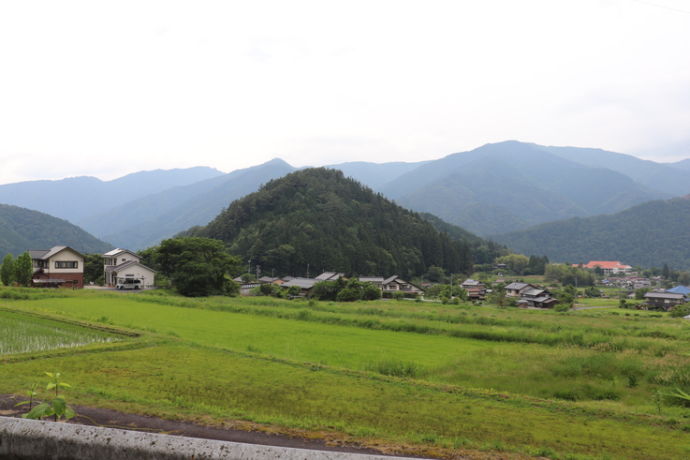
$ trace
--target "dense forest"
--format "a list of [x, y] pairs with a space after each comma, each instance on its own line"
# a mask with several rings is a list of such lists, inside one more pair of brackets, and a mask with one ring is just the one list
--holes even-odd
[[497, 240], [522, 253], [546, 254], [552, 261], [579, 263], [591, 260], [620, 260], [624, 263], [646, 267], [660, 267], [666, 264], [671, 268], [680, 269], [690, 269], [690, 195], [682, 198], [648, 202], [612, 215], [604, 215], [587, 218], [576, 218], [541, 225], [528, 230], [495, 236]]
[[234, 202], [207, 226], [192, 228], [185, 234], [220, 239], [228, 244], [232, 253], [241, 256], [243, 260], [260, 265], [264, 273], [272, 272], [278, 275], [305, 275], [309, 265], [312, 275], [321, 270], [335, 270], [357, 275], [386, 275], [395, 274], [408, 277], [420, 275], [431, 266], [438, 266], [455, 273], [472, 271], [472, 249], [485, 243], [473, 236], [468, 240], [457, 240], [441, 232], [417, 214], [399, 206], [352, 179], [345, 178], [343, 172], [322, 168], [299, 171], [269, 182], [258, 191]]
[[97, 239], [80, 228], [64, 220], [39, 212], [15, 206], [0, 204], [0, 258], [9, 253], [17, 255], [29, 249], [48, 249], [56, 245], [66, 245], [82, 252], [97, 252], [102, 253], [112, 248], [106, 243]]

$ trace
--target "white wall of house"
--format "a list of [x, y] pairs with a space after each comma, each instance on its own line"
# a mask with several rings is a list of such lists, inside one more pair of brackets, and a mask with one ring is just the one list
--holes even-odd
[[142, 287], [149, 288], [154, 286], [155, 276], [154, 272], [141, 265], [132, 265], [134, 266], [127, 267], [117, 272], [117, 278], [131, 278], [138, 279], [142, 280]]
[[[84, 269], [84, 260], [82, 256], [67, 248], [49, 258], [48, 265], [44, 270], [44, 272], [53, 274], [60, 273], [83, 273]], [[77, 268], [56, 268], [56, 262], [77, 262]]]

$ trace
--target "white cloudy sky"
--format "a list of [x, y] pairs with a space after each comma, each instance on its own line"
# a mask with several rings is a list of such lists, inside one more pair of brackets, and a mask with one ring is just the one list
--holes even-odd
[[0, 2], [0, 182], [82, 175], [112, 178], [135, 170], [209, 165], [227, 171], [280, 157], [297, 166], [361, 160], [381, 162], [429, 159], [510, 138], [546, 144], [599, 147], [664, 161], [690, 157], [690, 0], [642, 0], [306, 1], [39, 1], [9, 0]]

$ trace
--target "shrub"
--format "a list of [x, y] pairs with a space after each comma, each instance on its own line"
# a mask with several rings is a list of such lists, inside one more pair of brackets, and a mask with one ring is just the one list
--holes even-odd
[[678, 305], [671, 308], [670, 312], [670, 316], [673, 317], [684, 317], [688, 315], [690, 315], [690, 303], [685, 303], [687, 304]]

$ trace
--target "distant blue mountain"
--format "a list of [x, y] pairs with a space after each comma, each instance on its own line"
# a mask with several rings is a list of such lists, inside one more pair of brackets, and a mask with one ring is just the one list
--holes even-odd
[[138, 172], [110, 181], [105, 181], [92, 177], [77, 177], [58, 180], [48, 180], [30, 181], [0, 185], [0, 202], [39, 211], [75, 222], [140, 197], [169, 188], [189, 184], [221, 175], [220, 171], [206, 167], [196, 167], [185, 169], [159, 170]]
[[168, 189], [136, 199], [83, 220], [80, 223], [84, 228], [118, 246], [139, 249], [154, 245], [161, 241], [193, 226], [205, 225], [224, 209], [233, 201], [257, 190], [260, 186], [273, 179], [281, 177], [296, 169], [278, 158], [261, 165], [236, 171], [192, 184]]
[[469, 152], [457, 153], [419, 166], [387, 183], [380, 192], [412, 210], [431, 213], [480, 235], [487, 235], [522, 229], [537, 224], [577, 216], [586, 216], [619, 211], [642, 202], [672, 196], [663, 191], [646, 187], [624, 174], [610, 169], [589, 166], [565, 158], [565, 152], [556, 155], [552, 149], [534, 144], [509, 141], [483, 146]]

